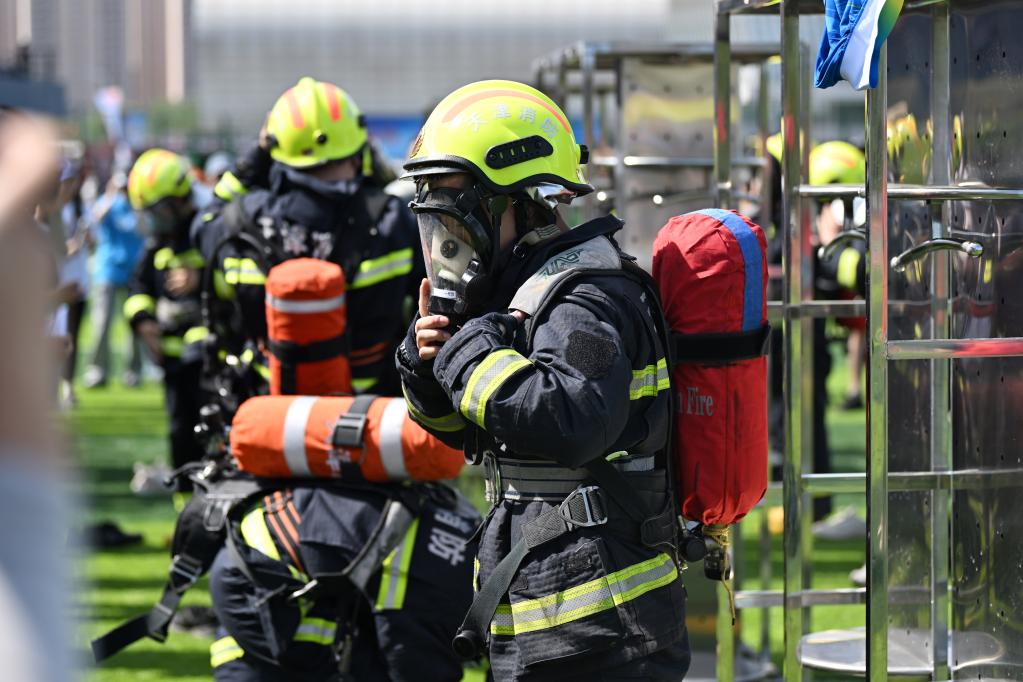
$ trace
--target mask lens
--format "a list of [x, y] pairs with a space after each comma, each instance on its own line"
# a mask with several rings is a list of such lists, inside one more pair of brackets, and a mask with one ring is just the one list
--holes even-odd
[[480, 258], [471, 244], [468, 228], [452, 216], [439, 213], [427, 212], [417, 214], [427, 268], [433, 294], [438, 297], [455, 299], [464, 296], [464, 286], [463, 277], [472, 261]]

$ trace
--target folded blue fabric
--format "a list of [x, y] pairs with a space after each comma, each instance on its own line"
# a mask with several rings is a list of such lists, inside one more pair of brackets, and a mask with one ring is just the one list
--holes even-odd
[[903, 0], [825, 0], [825, 27], [816, 63], [815, 87], [828, 89], [842, 79], [849, 81], [856, 90], [876, 87], [878, 78], [878, 57], [881, 47], [893, 29], [903, 5]]

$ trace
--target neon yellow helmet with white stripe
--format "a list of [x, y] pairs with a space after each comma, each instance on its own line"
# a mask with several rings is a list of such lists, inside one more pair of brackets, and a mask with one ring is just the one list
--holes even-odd
[[328, 82], [317, 81], [309, 77], [303, 77], [297, 84], [282, 94], [269, 113], [266, 125], [271, 144], [270, 153], [274, 160], [294, 168], [311, 168], [333, 161], [345, 159], [363, 150], [367, 140], [365, 120], [354, 100], [338, 86]]
[[507, 194], [544, 183], [563, 186], [576, 195], [586, 194], [594, 189], [585, 180], [580, 166], [586, 162], [588, 154], [585, 147], [577, 143], [570, 122], [560, 107], [546, 95], [531, 86], [508, 80], [488, 80], [469, 84], [456, 90], [443, 99], [432, 112], [414, 143], [405, 166], [409, 177], [416, 178], [429, 175], [464, 171], [470, 173], [491, 190], [500, 194]]

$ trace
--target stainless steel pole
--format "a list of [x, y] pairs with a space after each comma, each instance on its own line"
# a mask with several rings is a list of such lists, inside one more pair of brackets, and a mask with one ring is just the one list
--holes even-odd
[[869, 537], [867, 583], [867, 676], [870, 682], [883, 682], [887, 680], [888, 628], [888, 571], [887, 406], [887, 300], [888, 296], [887, 219], [887, 147], [886, 143], [887, 65], [887, 46], [882, 46], [879, 58], [879, 86], [867, 92], [866, 123], [867, 198], [869, 221], [869, 381], [867, 490], [867, 510]]

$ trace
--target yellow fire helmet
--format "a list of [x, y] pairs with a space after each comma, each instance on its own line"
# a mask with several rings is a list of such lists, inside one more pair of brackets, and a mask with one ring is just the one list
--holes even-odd
[[413, 145], [404, 167], [412, 178], [435, 174], [465, 171], [475, 176], [484, 186], [499, 194], [508, 194], [542, 183], [561, 185], [577, 195], [589, 193], [594, 188], [585, 181], [580, 165], [586, 163], [588, 156], [585, 146], [577, 144], [570, 122], [558, 105], [540, 91], [521, 83], [503, 80], [489, 80], [472, 83], [455, 90], [440, 102], [429, 117]]
[[191, 166], [186, 159], [166, 149], [154, 148], [143, 153], [137, 160], [131, 170], [128, 179], [128, 192], [130, 201], [134, 209], [143, 210], [168, 197], [184, 197], [190, 193], [192, 186]]
[[367, 142], [365, 120], [353, 99], [337, 85], [304, 77], [279, 98], [269, 113], [266, 125], [271, 141], [270, 154], [274, 160], [294, 168], [310, 168], [350, 157], [362, 150]]
[[834, 140], [822, 143], [812, 149], [809, 156], [809, 181], [811, 185], [844, 184], [863, 184], [866, 178], [865, 167], [865, 156], [859, 148], [847, 142]]

